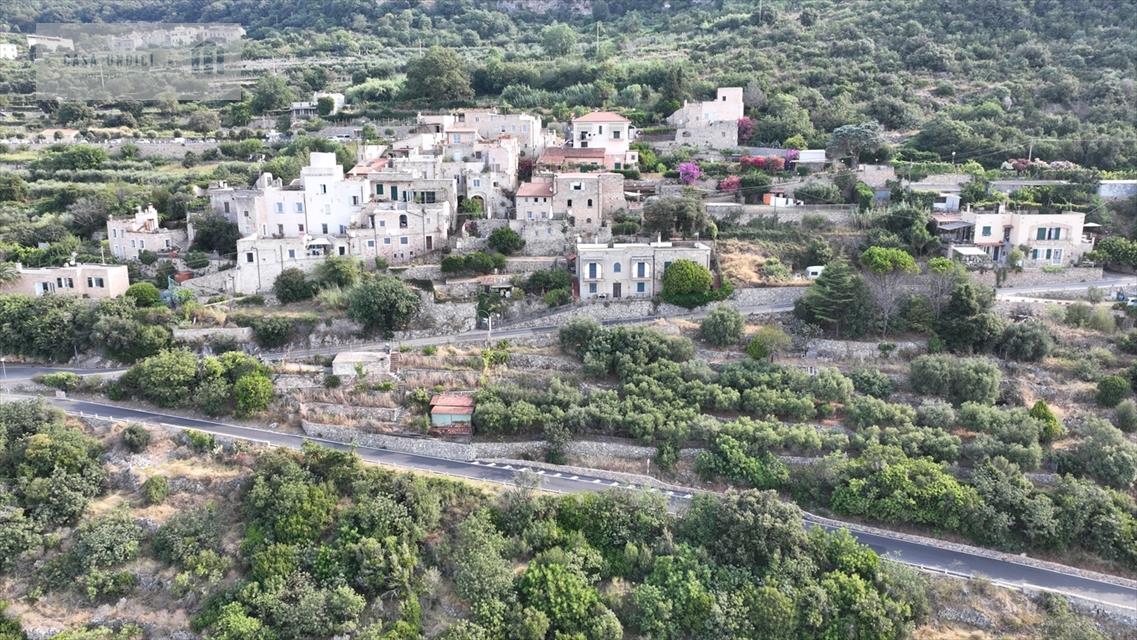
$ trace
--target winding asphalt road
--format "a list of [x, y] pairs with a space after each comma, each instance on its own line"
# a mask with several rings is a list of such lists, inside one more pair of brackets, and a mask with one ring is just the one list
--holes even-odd
[[[946, 549], [910, 536], [890, 536], [849, 525], [849, 529], [857, 539], [887, 558], [932, 572], [961, 577], [981, 576], [999, 585], [1026, 590], [1055, 592], [1079, 599], [1102, 609], [1137, 617], [1137, 585], [1131, 581], [1114, 581], [1057, 565], [1048, 569], [1017, 562], [1011, 557], [1000, 559], [960, 550]], [[49, 402], [71, 414], [155, 423], [179, 429], [191, 429], [268, 445], [296, 449], [308, 441], [342, 451], [354, 451], [364, 461], [414, 471], [431, 472], [466, 479], [512, 485], [525, 468], [479, 461], [467, 462], [351, 445], [268, 430], [117, 406], [100, 402], [48, 397]], [[660, 491], [653, 488], [574, 473], [537, 469], [532, 471], [540, 477], [542, 490], [563, 493], [576, 493], [620, 488], [641, 491]], [[684, 508], [698, 490], [662, 491], [674, 511]], [[806, 520], [830, 528], [840, 527], [840, 523], [806, 514]], [[29, 396], [9, 395], [4, 399], [22, 399]]]

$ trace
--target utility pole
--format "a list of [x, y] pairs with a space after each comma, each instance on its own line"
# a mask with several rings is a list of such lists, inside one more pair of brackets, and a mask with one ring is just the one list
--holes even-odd
[[598, 60], [600, 56], [599, 52], [600, 40], [600, 23], [599, 19], [596, 23], [595, 46], [595, 50], [594, 55]]
[[1028, 151], [1028, 164], [1032, 161], [1033, 153], [1033, 149], [1034, 139], [1031, 139], [1029, 144]]

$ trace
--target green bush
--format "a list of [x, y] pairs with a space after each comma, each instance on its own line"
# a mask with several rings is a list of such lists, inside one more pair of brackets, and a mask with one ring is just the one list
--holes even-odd
[[263, 306], [265, 303], [265, 296], [258, 294], [247, 295], [240, 298], [237, 302], [239, 306]]
[[1012, 324], [1006, 327], [996, 348], [997, 353], [1004, 358], [1025, 361], [1036, 362], [1041, 360], [1049, 354], [1053, 346], [1053, 341], [1048, 330], [1041, 322], [1031, 321]]
[[955, 426], [957, 418], [955, 410], [951, 404], [940, 400], [925, 400], [916, 410], [916, 424], [922, 427], [928, 428], [949, 429]]
[[311, 299], [315, 293], [315, 289], [304, 272], [297, 268], [289, 268], [282, 271], [274, 280], [273, 291], [277, 298], [282, 304], [286, 304]]
[[436, 354], [438, 350], [437, 346], [433, 345], [429, 345], [422, 348], [422, 354], [425, 356], [432, 356]]
[[141, 282], [130, 285], [125, 293], [125, 297], [133, 300], [138, 308], [145, 308], [157, 306], [161, 304], [161, 294], [158, 288], [154, 284], [147, 282]]
[[487, 241], [489, 247], [504, 255], [511, 255], [524, 248], [525, 242], [517, 232], [506, 226], [496, 228], [491, 233]]
[[1039, 438], [1044, 442], [1052, 442], [1065, 436], [1066, 430], [1063, 424], [1051, 410], [1045, 401], [1040, 399], [1031, 408], [1029, 412], [1030, 416], [1042, 422], [1044, 426]]
[[57, 372], [42, 375], [39, 380], [44, 385], [65, 391], [73, 391], [81, 387], [82, 379], [79, 375], [69, 372]]
[[187, 267], [191, 269], [203, 269], [209, 266], [210, 262], [209, 257], [206, 253], [198, 251], [191, 251], [186, 254], [184, 259]]
[[848, 377], [852, 380], [855, 390], [859, 393], [879, 398], [886, 398], [892, 395], [894, 391], [894, 385], [890, 377], [884, 374], [877, 369], [858, 369], [851, 372]]
[[387, 335], [396, 330], [404, 328], [407, 324], [421, 309], [421, 297], [395, 276], [366, 276], [362, 281], [350, 290], [347, 312], [349, 318], [361, 324], [368, 331], [379, 331]]
[[704, 304], [709, 301], [713, 283], [713, 278], [709, 270], [701, 265], [690, 260], [681, 259], [673, 262], [666, 268], [662, 278], [663, 286], [661, 296], [665, 301], [690, 308]]
[[216, 447], [214, 435], [191, 429], [183, 432], [186, 441], [195, 452], [204, 453], [210, 452]]
[[1001, 380], [1001, 372], [996, 364], [989, 360], [981, 358], [960, 358], [944, 355], [923, 355], [913, 360], [910, 366], [910, 383], [914, 391], [918, 393], [943, 397], [955, 404], [971, 401], [993, 404], [998, 397]]
[[236, 405], [236, 412], [238, 416], [247, 417], [263, 411], [267, 408], [272, 399], [273, 393], [273, 385], [268, 376], [258, 373], [251, 373], [238, 378], [233, 388]]
[[566, 305], [572, 302], [572, 294], [570, 289], [566, 288], [560, 288], [547, 291], [542, 297], [543, 302], [549, 307], [553, 308]]
[[728, 305], [720, 305], [710, 312], [700, 325], [700, 334], [705, 341], [714, 346], [726, 346], [739, 343], [742, 339], [745, 326], [745, 319], [735, 306]]
[[463, 255], [449, 255], [442, 259], [440, 267], [443, 273], [474, 273], [487, 274], [497, 270], [504, 269], [506, 262], [505, 257], [499, 253], [487, 253], [478, 251]]
[[334, 389], [340, 387], [342, 383], [342, 379], [337, 375], [333, 374], [329, 374], [324, 376], [324, 387], [330, 389]]
[[146, 428], [139, 424], [135, 423], [130, 423], [123, 431], [121, 435], [123, 441], [128, 450], [134, 453], [138, 453], [145, 450], [151, 441], [151, 434]]
[[746, 348], [747, 355], [755, 360], [768, 360], [789, 348], [793, 340], [778, 326], [768, 325], [759, 328], [751, 337]]
[[1095, 400], [1100, 406], [1107, 407], [1115, 407], [1132, 392], [1129, 382], [1124, 378], [1114, 375], [1104, 377], [1098, 382]]
[[1113, 424], [1124, 432], [1131, 433], [1137, 430], [1137, 401], [1131, 398], [1127, 398], [1119, 403], [1115, 408]]
[[168, 481], [165, 476], [156, 475], [147, 479], [141, 486], [141, 491], [147, 505], [155, 505], [163, 503], [168, 496], [170, 492]]
[[290, 341], [294, 330], [294, 321], [288, 317], [278, 316], [266, 316], [257, 318], [252, 323], [251, 328], [253, 332], [254, 338], [261, 347], [270, 349], [283, 347]]

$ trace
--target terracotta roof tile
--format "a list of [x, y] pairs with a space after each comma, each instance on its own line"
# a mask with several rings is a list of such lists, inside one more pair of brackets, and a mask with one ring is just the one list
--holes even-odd
[[573, 122], [630, 122], [628, 119], [614, 112], [602, 111], [595, 111], [573, 119]]

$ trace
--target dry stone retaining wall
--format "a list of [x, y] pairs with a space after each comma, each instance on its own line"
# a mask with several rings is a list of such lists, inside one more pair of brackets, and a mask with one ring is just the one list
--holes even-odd
[[[1067, 284], [1075, 284], [1103, 279], [1103, 271], [1101, 267], [1071, 267], [1055, 273], [1048, 273], [1036, 268], [1026, 269], [1021, 272], [1009, 272], [1002, 286], [1007, 287], [1022, 287]], [[989, 270], [982, 272], [971, 272], [971, 277], [973, 281], [994, 287], [996, 283], [996, 273]]]

